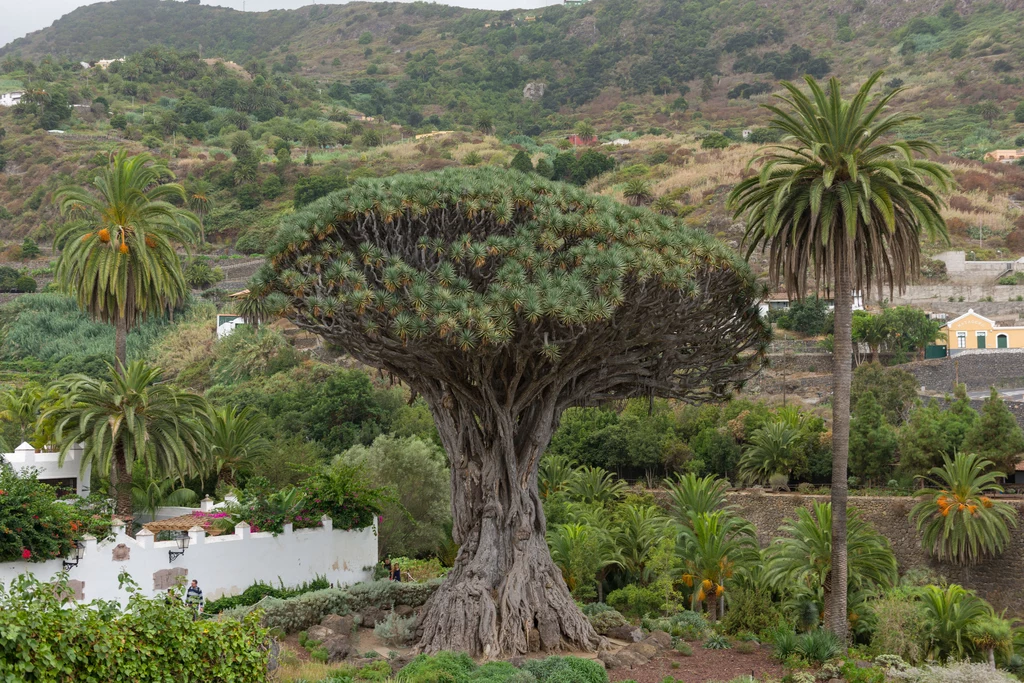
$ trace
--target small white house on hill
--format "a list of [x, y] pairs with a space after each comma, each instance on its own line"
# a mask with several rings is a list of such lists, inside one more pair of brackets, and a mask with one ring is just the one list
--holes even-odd
[[22, 91], [13, 91], [6, 93], [0, 94], [0, 106], [9, 107], [19, 104], [25, 93]]
[[243, 317], [232, 314], [218, 314], [216, 327], [217, 331], [217, 338], [221, 339], [229, 335], [234, 332], [237, 326], [246, 324]]

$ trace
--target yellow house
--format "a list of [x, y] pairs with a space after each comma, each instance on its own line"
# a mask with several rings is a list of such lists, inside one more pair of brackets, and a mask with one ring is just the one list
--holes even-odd
[[998, 326], [996, 322], [969, 309], [967, 313], [951, 320], [940, 329], [940, 336], [944, 334], [949, 354], [952, 356], [967, 350], [986, 349], [1024, 349], [1024, 326]]

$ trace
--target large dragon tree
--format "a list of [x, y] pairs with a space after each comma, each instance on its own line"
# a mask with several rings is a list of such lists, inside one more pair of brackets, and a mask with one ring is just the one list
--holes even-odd
[[276, 297], [294, 323], [335, 343], [362, 362], [396, 375], [427, 400], [451, 463], [453, 535], [460, 548], [455, 565], [424, 613], [421, 649], [428, 652], [451, 649], [492, 656], [526, 653], [533, 635], [544, 649], [595, 647], [597, 636], [575, 605], [545, 543], [545, 521], [537, 486], [538, 464], [565, 407], [638, 396], [664, 396], [690, 401], [722, 398], [757, 369], [768, 335], [756, 309], [760, 289], [746, 266], [717, 242], [672, 220], [531, 175], [488, 169], [367, 179], [315, 203], [283, 225], [267, 266], [252, 283], [259, 295]]

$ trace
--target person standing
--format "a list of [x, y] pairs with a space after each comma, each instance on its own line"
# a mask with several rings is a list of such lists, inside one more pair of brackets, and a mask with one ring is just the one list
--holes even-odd
[[394, 564], [392, 568], [392, 580], [400, 582], [401, 580], [401, 570], [399, 564]]
[[392, 580], [392, 563], [390, 557], [386, 557], [383, 563], [383, 567], [386, 573], [387, 578], [389, 581]]
[[185, 599], [186, 606], [193, 610], [193, 619], [197, 620], [202, 613], [205, 602], [202, 590], [199, 588], [197, 580], [193, 579], [189, 587], [186, 592]]

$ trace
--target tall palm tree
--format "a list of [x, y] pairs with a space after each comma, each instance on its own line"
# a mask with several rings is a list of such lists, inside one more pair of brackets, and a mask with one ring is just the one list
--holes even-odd
[[213, 208], [212, 192], [213, 188], [210, 183], [202, 179], [195, 179], [190, 182], [186, 190], [186, 202], [188, 207], [196, 217], [198, 221], [199, 237], [199, 244], [205, 243], [205, 233], [204, 222], [205, 218]]
[[207, 430], [205, 441], [209, 451], [215, 475], [219, 483], [228, 486], [235, 486], [236, 476], [251, 468], [253, 459], [269, 451], [270, 444], [264, 436], [266, 428], [266, 422], [263, 417], [249, 406], [239, 409], [232, 407], [210, 408], [206, 424]]
[[993, 462], [973, 454], [956, 454], [952, 461], [947, 455], [943, 455], [943, 466], [932, 468], [927, 479], [931, 486], [915, 493], [921, 499], [909, 513], [922, 535], [923, 548], [940, 560], [963, 566], [974, 564], [984, 558], [999, 555], [1008, 545], [1011, 538], [1009, 527], [1017, 526], [1017, 510], [1005, 502], [993, 500], [989, 495], [1003, 492], [997, 478], [1005, 476], [1002, 472], [992, 471]]
[[83, 375], [70, 375], [62, 381], [67, 400], [43, 415], [55, 419], [54, 439], [60, 446], [60, 461], [62, 465], [70, 447], [78, 443], [85, 443], [82, 465], [91, 464], [94, 470], [109, 477], [114, 492], [116, 513], [126, 519], [133, 515], [132, 472], [140, 466], [150, 478], [182, 478], [206, 472], [203, 420], [207, 410], [206, 401], [201, 397], [163, 383], [161, 369], [137, 361], [116, 370], [110, 365], [108, 378], [97, 379]]
[[115, 356], [122, 366], [127, 363], [127, 333], [140, 320], [167, 310], [183, 301], [188, 292], [176, 246], [190, 244], [193, 236], [190, 225], [198, 221], [193, 214], [170, 203], [172, 199], [185, 200], [181, 185], [165, 182], [167, 171], [153, 164], [152, 156], [145, 154], [129, 157], [124, 150], [111, 157], [111, 162], [92, 182], [95, 193], [81, 187], [69, 186], [58, 191], [56, 197], [62, 215], [70, 219], [59, 231], [55, 242], [63, 246], [55, 268], [55, 277], [64, 289], [75, 296], [80, 307], [96, 318], [115, 325]]
[[774, 115], [770, 126], [786, 134], [782, 143], [765, 148], [753, 161], [761, 163], [760, 173], [738, 183], [728, 199], [736, 217], [747, 216], [746, 241], [749, 257], [758, 247], [769, 253], [769, 272], [774, 281], [782, 280], [791, 296], [806, 297], [808, 275], [834, 287], [835, 323], [833, 362], [833, 462], [832, 473], [833, 535], [831, 628], [838, 636], [846, 637], [847, 492], [852, 348], [851, 327], [853, 292], [877, 283], [880, 295], [884, 284], [902, 291], [908, 279], [918, 272], [921, 236], [948, 238], [937, 190], [948, 189], [952, 176], [943, 166], [914, 156], [937, 151], [933, 145], [924, 141], [885, 140], [915, 117], [883, 114], [899, 88], [873, 101], [871, 91], [881, 76], [881, 71], [869, 78], [851, 100], [843, 99], [838, 79], [829, 80], [827, 92], [813, 78], [807, 77], [810, 97], [792, 83], [783, 83], [789, 95], [779, 96], [782, 105], [765, 105]]

